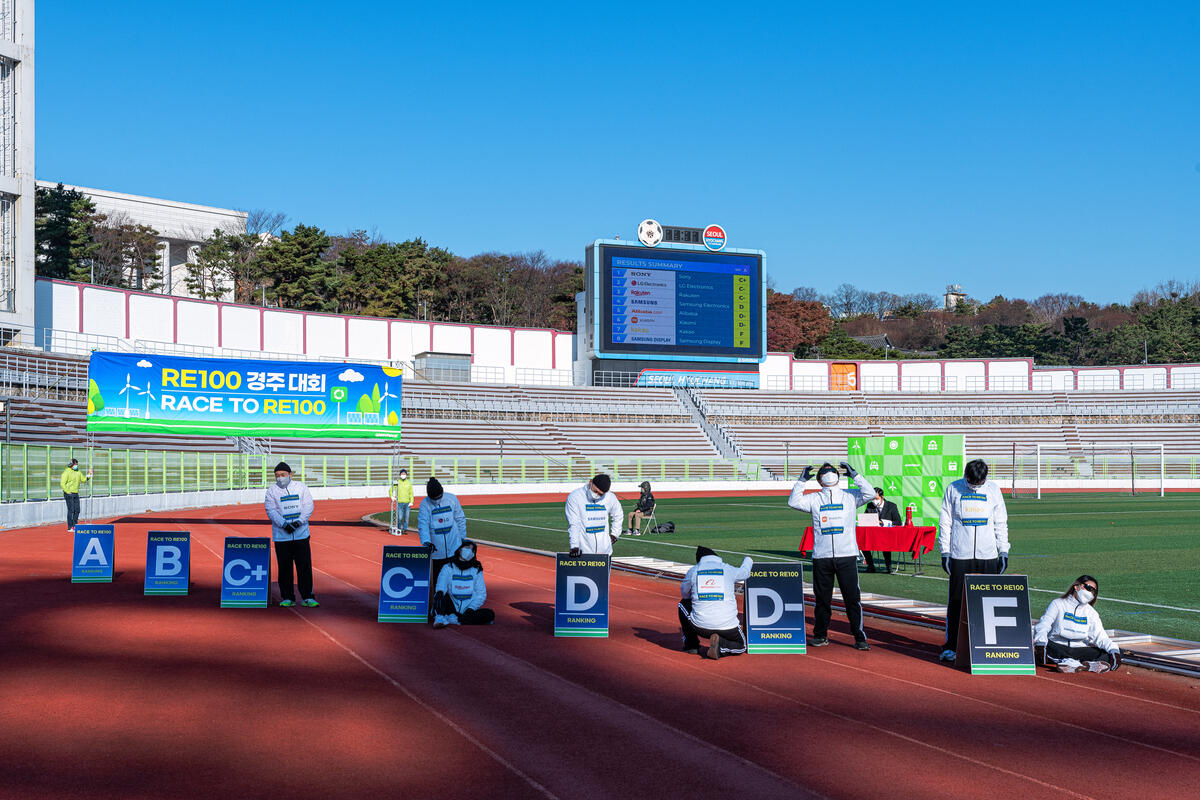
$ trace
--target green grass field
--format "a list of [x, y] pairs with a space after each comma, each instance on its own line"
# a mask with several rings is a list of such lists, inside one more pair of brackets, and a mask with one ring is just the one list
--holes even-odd
[[[1009, 573], [1030, 575], [1031, 597], [1034, 614], [1039, 615], [1054, 595], [1062, 592], [1082, 573], [1090, 573], [1100, 581], [1100, 598], [1095, 605], [1107, 627], [1200, 640], [1200, 494], [1182, 493], [1164, 497], [1097, 494], [1051, 496], [1041, 501], [1021, 498], [1008, 500], [1012, 549]], [[796, 559], [798, 542], [809, 517], [787, 507], [784, 497], [660, 499], [658, 521], [672, 520], [677, 525], [674, 535], [621, 538], [615, 555], [640, 555], [692, 563], [696, 544], [708, 545], [736, 563], [746, 553], [758, 560]], [[563, 503], [466, 507], [471, 537], [554, 551], [567, 549]], [[947, 586], [936, 552], [923, 557], [925, 576], [861, 574], [863, 591], [945, 603]]]

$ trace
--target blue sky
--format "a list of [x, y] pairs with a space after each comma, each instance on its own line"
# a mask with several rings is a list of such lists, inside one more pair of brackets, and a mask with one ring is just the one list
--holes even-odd
[[1167, 278], [1200, 279], [1200, 4], [1189, 3], [854, 3], [662, 4], [306, 2], [43, 2], [37, 16], [37, 177], [223, 207], [271, 209], [334, 232], [373, 227], [390, 239], [420, 237], [460, 254], [543, 249], [553, 257], [582, 259], [584, 244], [599, 237], [633, 238], [643, 217], [681, 225], [723, 224], [731, 246], [764, 248], [777, 287], [812, 286], [824, 292], [847, 280], [865, 290], [940, 292], [953, 281], [979, 299], [1070, 291], [1100, 302], [1127, 301], [1136, 290]]

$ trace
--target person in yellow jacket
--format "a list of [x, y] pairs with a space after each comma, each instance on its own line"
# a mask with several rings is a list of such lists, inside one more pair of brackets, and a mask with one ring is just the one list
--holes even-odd
[[413, 487], [406, 468], [398, 471], [398, 478], [391, 488], [389, 494], [396, 507], [396, 513], [397, 529], [392, 531], [393, 535], [402, 535], [409, 527], [410, 508], [414, 498]]
[[72, 458], [69, 464], [60, 476], [60, 482], [67, 508], [67, 522], [68, 532], [73, 532], [75, 526], [78, 522], [80, 511], [80, 501], [79, 494], [80, 486], [92, 476], [91, 469], [84, 475], [79, 470], [79, 463], [77, 459]]

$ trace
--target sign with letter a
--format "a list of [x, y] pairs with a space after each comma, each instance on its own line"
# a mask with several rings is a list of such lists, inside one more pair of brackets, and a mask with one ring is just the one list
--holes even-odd
[[971, 674], [1012, 674], [1035, 675], [1035, 663], [1027, 575], [984, 575], [968, 574], [965, 578], [963, 611], [960, 617], [959, 642], [955, 667], [965, 669], [969, 666]]
[[610, 555], [584, 554], [575, 559], [565, 553], [557, 553], [555, 609], [555, 637], [599, 637], [604, 638], [608, 637]]
[[115, 527], [110, 524], [88, 524], [75, 526], [71, 583], [113, 582], [114, 549]]
[[220, 604], [221, 608], [266, 608], [269, 604], [270, 593], [271, 539], [267, 537], [225, 537]]
[[383, 546], [382, 570], [377, 622], [409, 622], [424, 623], [428, 620], [429, 586], [434, 578], [430, 576], [431, 561], [429, 551], [420, 546]]
[[144, 595], [187, 595], [190, 575], [190, 533], [185, 531], [149, 531], [147, 541], [147, 550]]
[[755, 563], [745, 585], [745, 610], [748, 652], [753, 654], [766, 653], [806, 653], [804, 589], [802, 565], [794, 562], [778, 563]]

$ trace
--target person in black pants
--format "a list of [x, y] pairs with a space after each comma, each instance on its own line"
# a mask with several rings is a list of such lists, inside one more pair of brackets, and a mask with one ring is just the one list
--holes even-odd
[[[883, 489], [876, 487], [874, 500], [865, 508], [868, 513], [877, 513], [881, 523], [885, 521], [890, 522], [892, 526], [901, 526], [902, 524], [897, 505], [885, 499]], [[872, 551], [863, 551], [866, 564], [866, 572], [871, 573], [876, 572]], [[885, 562], [886, 572], [892, 573], [891, 551], [881, 551]]]
[[280, 607], [295, 607], [295, 584], [293, 578], [293, 565], [298, 579], [302, 607], [315, 608], [320, 603], [314, 598], [309, 522], [314, 510], [314, 503], [310, 492], [302, 482], [293, 480], [290, 466], [281, 461], [275, 468], [275, 482], [267, 488], [265, 499], [266, 512], [271, 522], [278, 570], [277, 580], [280, 592]]

